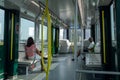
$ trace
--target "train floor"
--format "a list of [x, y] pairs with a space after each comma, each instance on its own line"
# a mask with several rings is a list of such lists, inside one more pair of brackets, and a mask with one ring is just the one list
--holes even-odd
[[[80, 74], [81, 73], [76, 73], [75, 70], [78, 69], [82, 69], [86, 68], [84, 64], [85, 64], [85, 61], [81, 58], [75, 62], [76, 61], [72, 61], [73, 55], [74, 54], [70, 53], [68, 54], [60, 54], [54, 57], [53, 58], [49, 74], [49, 79], [47, 80], [104, 80], [100, 77], [102, 77], [101, 75], [89, 74], [82, 73]], [[37, 70], [31, 72], [27, 75], [23, 74], [19, 74], [16, 80], [46, 80], [46, 75], [44, 71], [42, 71], [41, 73], [40, 68], [41, 67], [37, 68]]]

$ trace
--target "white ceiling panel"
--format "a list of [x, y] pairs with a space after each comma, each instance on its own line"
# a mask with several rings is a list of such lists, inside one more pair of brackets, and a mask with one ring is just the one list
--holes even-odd
[[[75, 8], [74, 10], [75, 6], [75, 2], [74, 1], [76, 0], [48, 0], [49, 2], [49, 8], [55, 15], [55, 16], [59, 17], [62, 21], [69, 25], [72, 24], [73, 24], [75, 13]], [[87, 18], [91, 16], [93, 19], [96, 12], [96, 7], [101, 6], [107, 5], [111, 3], [110, 2], [113, 0], [82, 0], [84, 2], [83, 6], [84, 4], [84, 15], [85, 15], [84, 19], [87, 23]], [[4, 1], [9, 1], [17, 5], [23, 13], [31, 13], [30, 15], [34, 17], [36, 17], [39, 13], [39, 9], [40, 11], [39, 7], [36, 6], [32, 3], [31, 2], [32, 0], [1, 0]], [[39, 4], [39, 1], [43, 3], [42, 4], [46, 5], [45, 4], [45, 1], [47, 0], [33, 0], [36, 2]], [[95, 6], [94, 7], [94, 2], [95, 4], [96, 5], [98, 1], [100, 1], [99, 4], [100, 5]], [[79, 13], [82, 13], [80, 12], [78, 13], [79, 15], [79, 19], [80, 18], [80, 14]], [[79, 24], [81, 24], [80, 22], [79, 20]], [[13, 8], [15, 8], [14, 5]], [[11, 5], [13, 4], [8, 4]]]

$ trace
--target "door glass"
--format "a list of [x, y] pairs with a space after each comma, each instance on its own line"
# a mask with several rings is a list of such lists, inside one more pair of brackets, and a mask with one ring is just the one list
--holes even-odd
[[3, 45], [4, 44], [3, 40], [4, 42], [4, 12], [5, 14], [4, 10], [0, 9], [0, 45]]
[[[114, 7], [113, 3], [110, 7], [111, 19], [111, 30], [112, 42], [112, 46], [114, 50], [116, 48], [116, 29], [114, 21]], [[115, 52], [116, 51], [114, 51], [114, 52]]]

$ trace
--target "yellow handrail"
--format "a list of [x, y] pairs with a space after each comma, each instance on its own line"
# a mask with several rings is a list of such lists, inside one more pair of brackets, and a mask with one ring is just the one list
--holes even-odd
[[12, 18], [11, 31], [11, 49], [10, 56], [10, 60], [14, 59], [13, 58], [13, 37], [14, 25], [14, 14], [12, 12]]
[[[46, 7], [44, 13], [42, 17], [42, 21], [41, 28], [42, 26], [41, 31], [42, 29], [41, 33], [41, 37], [42, 41], [41, 45], [42, 51], [42, 61], [43, 67], [46, 73], [46, 80], [48, 80], [49, 72], [52, 58], [51, 53], [51, 19], [49, 14], [48, 5], [48, 0], [46, 0]], [[43, 26], [45, 17], [47, 17], [48, 23], [48, 62], [47, 66], [45, 66], [43, 57], [44, 51], [44, 47], [43, 34]]]
[[106, 56], [105, 45], [106, 47], [105, 42], [105, 28], [104, 24], [105, 26], [104, 19], [104, 11], [102, 11], [102, 26], [103, 38], [103, 52], [104, 58], [103, 56], [104, 60], [104, 63], [106, 63]]

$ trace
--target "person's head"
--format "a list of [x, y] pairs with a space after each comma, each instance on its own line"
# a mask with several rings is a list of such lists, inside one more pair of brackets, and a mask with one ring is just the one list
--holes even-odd
[[29, 37], [27, 40], [27, 46], [30, 47], [33, 43], [34, 45], [34, 41], [32, 37]]
[[90, 36], [89, 41], [92, 42], [93, 40], [92, 36], [91, 38]]

